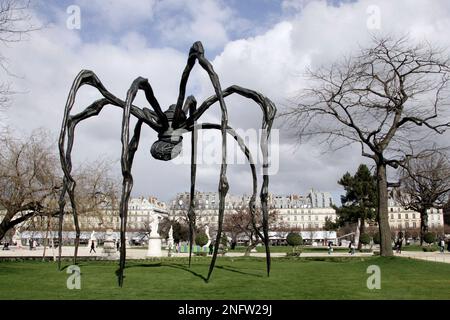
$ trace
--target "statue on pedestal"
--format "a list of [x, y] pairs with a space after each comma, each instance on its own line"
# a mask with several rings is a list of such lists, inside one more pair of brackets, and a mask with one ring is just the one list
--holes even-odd
[[160, 257], [162, 256], [161, 247], [162, 243], [162, 239], [159, 233], [158, 232], [158, 228], [160, 219], [159, 215], [155, 214], [152, 219], [150, 223], [150, 227], [151, 229], [149, 237], [147, 256], [150, 257]]
[[173, 227], [171, 226], [169, 230], [168, 237], [167, 245], [168, 249], [168, 256], [170, 257], [172, 256], [172, 252], [174, 244], [173, 233]]

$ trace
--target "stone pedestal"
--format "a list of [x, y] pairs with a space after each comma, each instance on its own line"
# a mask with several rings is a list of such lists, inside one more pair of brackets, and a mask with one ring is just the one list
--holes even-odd
[[102, 251], [103, 256], [107, 259], [116, 259], [118, 256], [115, 243], [113, 237], [112, 230], [108, 230], [106, 234], [106, 236], [103, 247], [103, 253]]
[[151, 236], [149, 239], [147, 255], [145, 256], [150, 257], [161, 257], [162, 255], [161, 247], [162, 241], [161, 237], [157, 237]]

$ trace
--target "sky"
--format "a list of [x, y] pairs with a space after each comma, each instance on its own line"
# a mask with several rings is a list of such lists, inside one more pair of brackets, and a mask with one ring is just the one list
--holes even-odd
[[[33, 0], [30, 7], [32, 22], [41, 28], [26, 36], [22, 41], [2, 46], [1, 51], [13, 76], [2, 73], [2, 80], [10, 82], [16, 92], [9, 107], [0, 120], [20, 134], [26, 134], [37, 128], [46, 128], [56, 138], [59, 134], [65, 102], [73, 80], [81, 69], [93, 70], [109, 91], [123, 99], [133, 80], [140, 76], [148, 79], [162, 108], [166, 109], [176, 102], [180, 80], [191, 44], [201, 40], [205, 49], [205, 55], [212, 63], [223, 88], [235, 84], [258, 91], [272, 100], [280, 112], [306, 87], [305, 71], [334, 61], [369, 43], [373, 35], [408, 35], [415, 41], [427, 40], [442, 46], [450, 45], [450, 2], [445, 0], [360, 0], [356, 1], [274, 0], [209, 0], [187, 1], [176, 0], [102, 1], [98, 0], [42, 1]], [[343, 190], [336, 182], [347, 171], [354, 172], [360, 163], [372, 164], [362, 156], [358, 145], [332, 152], [317, 143], [299, 144], [286, 127], [282, 118], [277, 118], [274, 125], [272, 157], [273, 171], [270, 180], [270, 192], [277, 194], [305, 194], [311, 189], [331, 192], [336, 203]], [[144, 128], [133, 168], [134, 184], [132, 196], [154, 196], [166, 201], [174, 197], [176, 193], [189, 191], [190, 166], [186, 158], [165, 162], [154, 160], [148, 151], [158, 136], [149, 128]], [[108, 107], [98, 116], [78, 125], [73, 153], [75, 167], [100, 157], [114, 161], [116, 173], [120, 176], [120, 140], [122, 111], [114, 107]], [[233, 96], [227, 99], [230, 125], [251, 135], [261, 127], [262, 111], [246, 99]], [[246, 163], [231, 163], [227, 172], [231, 194], [251, 193], [251, 173]], [[199, 103], [214, 93], [206, 73], [196, 64], [188, 83], [187, 95], [193, 94]], [[220, 166], [206, 161], [198, 167], [197, 189], [203, 191], [217, 191]], [[81, 111], [101, 95], [93, 88], [83, 87], [77, 96], [74, 112]], [[220, 149], [220, 134], [209, 132], [202, 137], [206, 150], [216, 156]], [[220, 107], [215, 105], [199, 120], [220, 123]], [[136, 105], [149, 108], [142, 93], [137, 95]], [[184, 152], [188, 155], [190, 138], [186, 135]], [[236, 148], [230, 140], [230, 148]]]

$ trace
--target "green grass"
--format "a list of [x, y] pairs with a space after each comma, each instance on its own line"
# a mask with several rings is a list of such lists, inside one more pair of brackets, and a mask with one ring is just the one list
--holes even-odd
[[[0, 299], [450, 299], [450, 264], [421, 261], [397, 257], [389, 258], [380, 257], [354, 258], [322, 258], [318, 259], [298, 258], [283, 258], [273, 259], [271, 277], [265, 276], [265, 260], [260, 258], [219, 258], [211, 280], [208, 284], [203, 279], [207, 274], [210, 258], [195, 257], [191, 269], [187, 268], [187, 262], [185, 258], [165, 259], [158, 261], [127, 261], [125, 285], [122, 289], [117, 286], [115, 274], [117, 263], [97, 261], [81, 262], [81, 290], [67, 290], [66, 285], [68, 274], [64, 271], [58, 272], [54, 262], [29, 261], [0, 262]], [[381, 290], [367, 290], [366, 281], [369, 276], [366, 272], [368, 265], [378, 265], [381, 269]]]

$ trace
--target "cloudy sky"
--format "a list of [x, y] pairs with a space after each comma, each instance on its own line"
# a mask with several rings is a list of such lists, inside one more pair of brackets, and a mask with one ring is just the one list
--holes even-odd
[[[15, 77], [2, 74], [18, 93], [1, 120], [19, 133], [25, 134], [36, 128], [44, 127], [57, 137], [68, 92], [74, 78], [81, 69], [92, 69], [112, 93], [123, 99], [132, 81], [139, 76], [148, 78], [163, 109], [176, 102], [180, 78], [190, 46], [197, 40], [202, 41], [208, 57], [218, 74], [223, 88], [235, 84], [259, 91], [273, 100], [280, 110], [305, 87], [304, 71], [333, 61], [367, 43], [374, 34], [408, 34], [414, 40], [428, 40], [443, 46], [450, 45], [450, 2], [445, 0], [361, 0], [357, 1], [271, 0], [209, 0], [187, 1], [176, 0], [102, 1], [98, 0], [36, 1], [31, 4], [32, 23], [43, 27], [20, 42], [1, 47], [2, 55], [8, 58], [8, 67]], [[342, 190], [336, 182], [346, 171], [355, 171], [359, 163], [367, 161], [361, 157], [357, 146], [343, 149], [335, 153], [325, 153], [323, 148], [314, 144], [298, 145], [283, 128], [283, 119], [278, 119], [273, 126], [281, 131], [275, 134], [279, 139], [274, 142], [276, 173], [271, 178], [270, 191], [278, 194], [307, 193], [310, 188], [331, 192], [337, 201]], [[134, 164], [134, 196], [154, 195], [164, 200], [172, 198], [176, 192], [189, 191], [190, 165], [181, 161], [161, 162], [151, 158], [149, 151], [157, 136], [151, 129], [145, 128]], [[79, 125], [74, 148], [75, 165], [101, 157], [114, 160], [119, 175], [121, 110], [110, 107], [98, 116]], [[242, 98], [232, 97], [227, 100], [231, 126], [250, 132], [260, 127], [262, 114], [258, 107]], [[251, 175], [246, 164], [231, 164], [228, 172], [231, 194], [248, 193], [251, 189]], [[190, 78], [187, 93], [195, 96], [199, 102], [214, 93], [205, 73], [197, 65]], [[198, 170], [198, 190], [217, 191], [219, 165], [201, 164]], [[94, 88], [81, 88], [73, 111], [80, 111], [100, 96]], [[216, 122], [220, 120], [219, 106], [215, 105], [203, 116], [202, 121]], [[219, 151], [219, 140], [207, 138], [219, 136], [216, 132], [203, 139], [210, 149]], [[148, 106], [142, 95], [137, 96], [136, 105]]]

